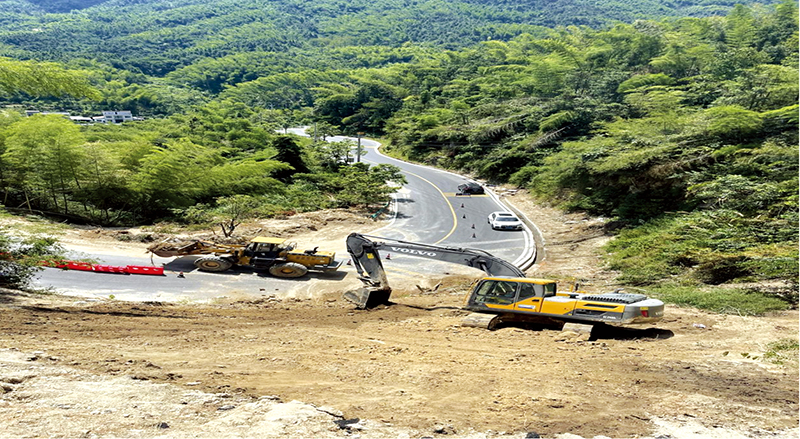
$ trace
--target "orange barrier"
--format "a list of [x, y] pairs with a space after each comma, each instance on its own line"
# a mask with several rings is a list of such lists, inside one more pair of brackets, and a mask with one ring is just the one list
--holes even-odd
[[164, 276], [164, 267], [144, 266], [136, 266], [128, 265], [126, 268], [126, 272], [130, 274], [153, 275], [159, 275]]
[[92, 270], [96, 272], [109, 273], [113, 273], [128, 274], [127, 267], [121, 266], [99, 265], [94, 265], [94, 270]]

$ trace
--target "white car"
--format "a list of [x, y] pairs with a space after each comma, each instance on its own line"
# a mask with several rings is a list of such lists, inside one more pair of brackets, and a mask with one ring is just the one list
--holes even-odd
[[523, 230], [523, 223], [516, 216], [509, 212], [498, 211], [490, 214], [488, 218], [489, 223], [494, 230]]

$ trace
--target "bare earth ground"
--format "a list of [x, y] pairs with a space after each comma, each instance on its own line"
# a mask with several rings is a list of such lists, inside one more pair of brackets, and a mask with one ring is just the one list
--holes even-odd
[[[533, 431], [544, 437], [653, 437], [671, 438], [798, 437], [798, 374], [796, 358], [780, 366], [761, 359], [771, 341], [798, 337], [798, 312], [792, 311], [758, 318], [715, 314], [670, 306], [662, 323], [633, 330], [607, 329], [593, 341], [582, 341], [548, 326], [508, 327], [493, 331], [460, 327], [462, 297], [473, 277], [445, 276], [416, 282], [426, 286], [443, 282], [437, 293], [423, 293], [411, 283], [395, 285], [394, 306], [358, 312], [340, 298], [343, 289], [332, 288], [306, 300], [271, 297], [196, 305], [160, 303], [91, 302], [62, 296], [0, 292], [0, 437], [519, 437]], [[511, 201], [542, 229], [548, 246], [545, 262], [528, 271], [532, 275], [584, 281], [587, 291], [607, 291], [614, 286], [614, 273], [604, 272], [595, 250], [609, 238], [601, 234], [602, 220], [567, 214], [534, 203], [520, 193]], [[380, 226], [357, 215], [339, 211], [306, 215], [249, 226], [244, 232], [278, 234], [303, 242], [340, 247], [347, 233]], [[140, 254], [147, 244], [112, 240], [113, 232], [85, 229], [65, 230], [65, 241], [121, 253]]]

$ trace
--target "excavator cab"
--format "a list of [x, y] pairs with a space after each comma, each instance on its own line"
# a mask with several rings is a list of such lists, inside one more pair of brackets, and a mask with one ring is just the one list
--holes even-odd
[[549, 297], [557, 296], [557, 285], [555, 281], [544, 279], [535, 279], [519, 278], [515, 279], [490, 277], [482, 279], [475, 284], [467, 298], [465, 308], [470, 310], [479, 311], [501, 310], [510, 311], [539, 311], [544, 300]]
[[480, 283], [474, 291], [470, 301], [475, 303], [507, 305], [512, 303], [516, 300], [517, 284], [512, 282], [487, 280]]

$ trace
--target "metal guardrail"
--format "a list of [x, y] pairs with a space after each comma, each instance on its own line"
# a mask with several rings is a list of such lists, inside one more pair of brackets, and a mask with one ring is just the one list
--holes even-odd
[[520, 269], [526, 270], [535, 264], [542, 262], [545, 258], [545, 241], [540, 229], [531, 221], [527, 217], [524, 213], [520, 210], [505, 196], [498, 198], [523, 222], [531, 231], [534, 243], [534, 249], [531, 257], [521, 263]]

